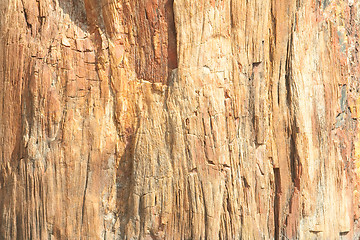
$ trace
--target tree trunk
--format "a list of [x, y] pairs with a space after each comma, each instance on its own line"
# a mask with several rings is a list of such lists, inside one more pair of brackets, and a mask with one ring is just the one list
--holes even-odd
[[0, 0], [0, 239], [314, 239], [354, 239], [360, 236], [359, 186], [360, 180], [360, 146], [358, 124], [360, 113], [360, 70], [358, 62], [360, 2], [347, 0], [122, 0]]

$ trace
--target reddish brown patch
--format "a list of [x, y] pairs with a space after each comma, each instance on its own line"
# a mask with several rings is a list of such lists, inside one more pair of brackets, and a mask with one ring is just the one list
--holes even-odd
[[[144, 79], [153, 82], [159, 82], [166, 83], [168, 76], [172, 69], [177, 68], [177, 54], [176, 35], [173, 10], [173, 0], [161, 0], [157, 1], [151, 0], [144, 0], [140, 1], [133, 1], [129, 4], [129, 8], [124, 11], [125, 15], [125, 21], [129, 28], [129, 38], [135, 40], [130, 44], [132, 45], [131, 54], [134, 58], [135, 70], [139, 79]], [[131, 26], [137, 26], [137, 29], [131, 28]]]

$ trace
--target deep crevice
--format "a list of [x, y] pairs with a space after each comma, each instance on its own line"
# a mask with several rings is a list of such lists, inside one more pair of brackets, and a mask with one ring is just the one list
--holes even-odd
[[174, 0], [169, 0], [166, 9], [170, 9], [167, 12], [168, 32], [168, 71], [170, 74], [172, 70], [178, 67], [177, 56], [177, 36], [175, 23], [174, 14], [174, 9], [173, 4]]
[[280, 228], [279, 230], [280, 224], [280, 206], [281, 188], [281, 182], [280, 169], [278, 168], [274, 168], [273, 171], [274, 171], [275, 185], [274, 207], [274, 230], [275, 240], [279, 240], [280, 238]]
[[86, 198], [86, 194], [88, 185], [88, 181], [90, 168], [89, 164], [90, 162], [90, 152], [88, 156], [87, 167], [86, 176], [84, 190], [83, 196], [82, 211], [81, 223], [83, 223], [80, 225], [83, 225], [84, 221], [85, 206]]

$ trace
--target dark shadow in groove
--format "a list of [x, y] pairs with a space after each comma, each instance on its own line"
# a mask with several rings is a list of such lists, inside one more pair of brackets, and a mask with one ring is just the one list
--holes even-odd
[[275, 240], [279, 240], [280, 238], [280, 206], [281, 188], [281, 182], [280, 169], [278, 168], [274, 168], [275, 188], [274, 208], [274, 220], [275, 224], [274, 229]]
[[79, 27], [84, 31], [88, 31], [88, 26], [87, 21], [86, 12], [83, 0], [59, 0], [59, 5], [65, 14], [68, 14], [71, 20]]
[[178, 67], [177, 56], [177, 36], [175, 24], [174, 15], [173, 4], [174, 0], [169, 0], [165, 6], [166, 12], [166, 16], [168, 24], [168, 71], [170, 75], [172, 70]]

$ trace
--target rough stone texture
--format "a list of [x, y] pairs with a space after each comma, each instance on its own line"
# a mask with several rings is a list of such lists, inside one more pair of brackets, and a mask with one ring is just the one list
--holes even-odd
[[360, 94], [359, 42], [360, 2], [351, 0], [118, 0], [0, 0], [0, 239], [297, 239], [356, 239], [360, 237], [360, 132], [358, 128], [360, 113]]

